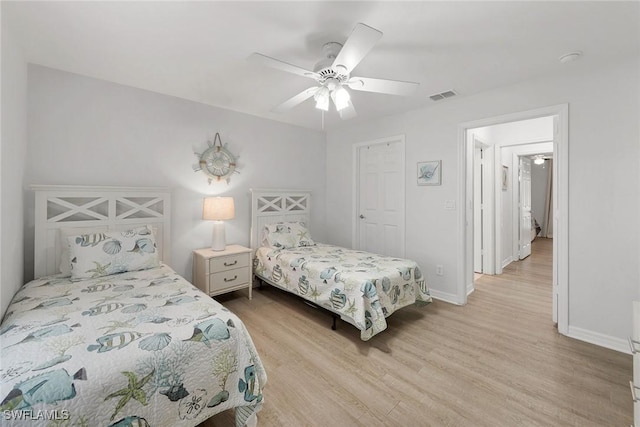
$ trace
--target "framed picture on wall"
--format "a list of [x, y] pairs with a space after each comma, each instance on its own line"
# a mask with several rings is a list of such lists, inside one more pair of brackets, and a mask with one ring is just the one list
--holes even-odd
[[506, 166], [502, 166], [502, 189], [503, 191], [507, 191], [508, 187], [508, 176], [509, 168]]
[[436, 161], [417, 162], [417, 185], [441, 185], [441, 159]]

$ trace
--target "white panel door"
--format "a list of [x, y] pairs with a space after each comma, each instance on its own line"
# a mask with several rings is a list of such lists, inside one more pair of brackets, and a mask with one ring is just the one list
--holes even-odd
[[474, 149], [474, 162], [473, 166], [474, 180], [474, 271], [477, 273], [483, 273], [483, 186], [483, 147], [476, 145]]
[[520, 157], [519, 172], [519, 203], [520, 217], [519, 221], [520, 225], [519, 248], [519, 259], [523, 259], [531, 254], [531, 158]]
[[358, 249], [389, 256], [404, 257], [404, 212], [405, 208], [404, 191], [404, 168], [403, 147], [400, 141], [392, 141], [371, 145], [364, 145], [359, 148], [358, 217]]
[[[559, 172], [558, 168], [561, 163], [558, 158], [559, 154], [558, 145], [560, 140], [559, 129], [559, 115], [553, 116], [553, 145], [554, 159], [552, 162], [552, 188], [548, 191], [552, 191], [552, 203], [553, 211], [552, 218], [547, 219], [553, 223], [552, 233], [558, 230], [558, 216], [555, 211], [559, 206], [558, 190], [558, 180]], [[558, 243], [558, 238], [554, 238], [552, 244], [553, 244], [552, 303], [552, 319], [559, 327], [560, 332], [566, 333], [558, 323], [558, 317], [559, 313], [558, 304], [559, 293], [558, 274], [558, 257], [560, 253]], [[567, 315], [566, 311], [568, 308], [563, 306], [564, 315]], [[558, 235], [561, 239], [562, 234]], [[567, 193], [563, 196], [567, 197]]]

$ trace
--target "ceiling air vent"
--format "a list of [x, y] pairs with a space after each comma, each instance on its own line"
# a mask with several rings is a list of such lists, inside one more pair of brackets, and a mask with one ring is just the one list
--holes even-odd
[[457, 95], [457, 93], [453, 90], [448, 90], [443, 92], [435, 94], [429, 96], [430, 99], [434, 101], [438, 101], [443, 99], [452, 97]]

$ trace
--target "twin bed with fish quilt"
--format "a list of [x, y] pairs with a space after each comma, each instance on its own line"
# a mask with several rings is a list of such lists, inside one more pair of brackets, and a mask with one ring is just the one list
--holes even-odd
[[[161, 261], [168, 259], [167, 245], [160, 259], [161, 243], [167, 244], [170, 204], [169, 193], [140, 189], [128, 189], [124, 198], [121, 191], [47, 188], [36, 190], [36, 275], [58, 269], [64, 272], [38, 278], [26, 284], [17, 292], [7, 310], [0, 328], [0, 374], [1, 424], [9, 426], [40, 425], [137, 427], [152, 426], [195, 426], [217, 413], [235, 407], [236, 426], [254, 425], [263, 402], [262, 390], [266, 382], [266, 374], [248, 331], [238, 317], [192, 285]], [[50, 208], [71, 205], [83, 206], [70, 216], [52, 216]], [[73, 230], [62, 230], [61, 224], [80, 230], [79, 223], [94, 232], [74, 235]], [[124, 203], [118, 208], [87, 208], [101, 203], [103, 198], [105, 205]], [[70, 273], [54, 266], [64, 263], [68, 255]], [[47, 246], [47, 250], [38, 255], [38, 245]], [[37, 224], [39, 215], [48, 225]], [[63, 219], [75, 217], [75, 224]], [[60, 249], [68, 245], [69, 255]], [[115, 215], [116, 219], [105, 225]]]
[[263, 281], [301, 297], [317, 306], [328, 310], [361, 331], [361, 339], [365, 341], [388, 328], [386, 318], [399, 309], [412, 304], [425, 305], [432, 301], [427, 284], [417, 263], [411, 260], [396, 258], [314, 242], [306, 226], [310, 216], [310, 193], [306, 191], [278, 190], [252, 190], [252, 246], [255, 250], [254, 265], [254, 274]]

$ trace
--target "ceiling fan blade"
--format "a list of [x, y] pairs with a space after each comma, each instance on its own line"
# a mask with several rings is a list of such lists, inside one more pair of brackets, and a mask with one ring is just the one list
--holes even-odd
[[274, 108], [272, 111], [281, 113], [287, 111], [310, 98], [316, 93], [319, 87], [311, 87], [296, 95]]
[[383, 33], [362, 23], [358, 23], [338, 54], [333, 63], [333, 69], [343, 74], [349, 74], [360, 62], [372, 48], [376, 42], [380, 39]]
[[360, 77], [352, 77], [346, 84], [353, 90], [382, 93], [395, 95], [408, 96], [414, 94], [420, 83], [391, 80]]
[[320, 75], [316, 73], [288, 63], [279, 60], [257, 53], [253, 53], [247, 58], [253, 62], [260, 63], [266, 66], [302, 76], [315, 79], [319, 79]]
[[338, 112], [341, 119], [343, 120], [347, 120], [356, 117], [357, 115], [356, 111], [351, 101], [349, 101], [348, 106], [344, 108]]

